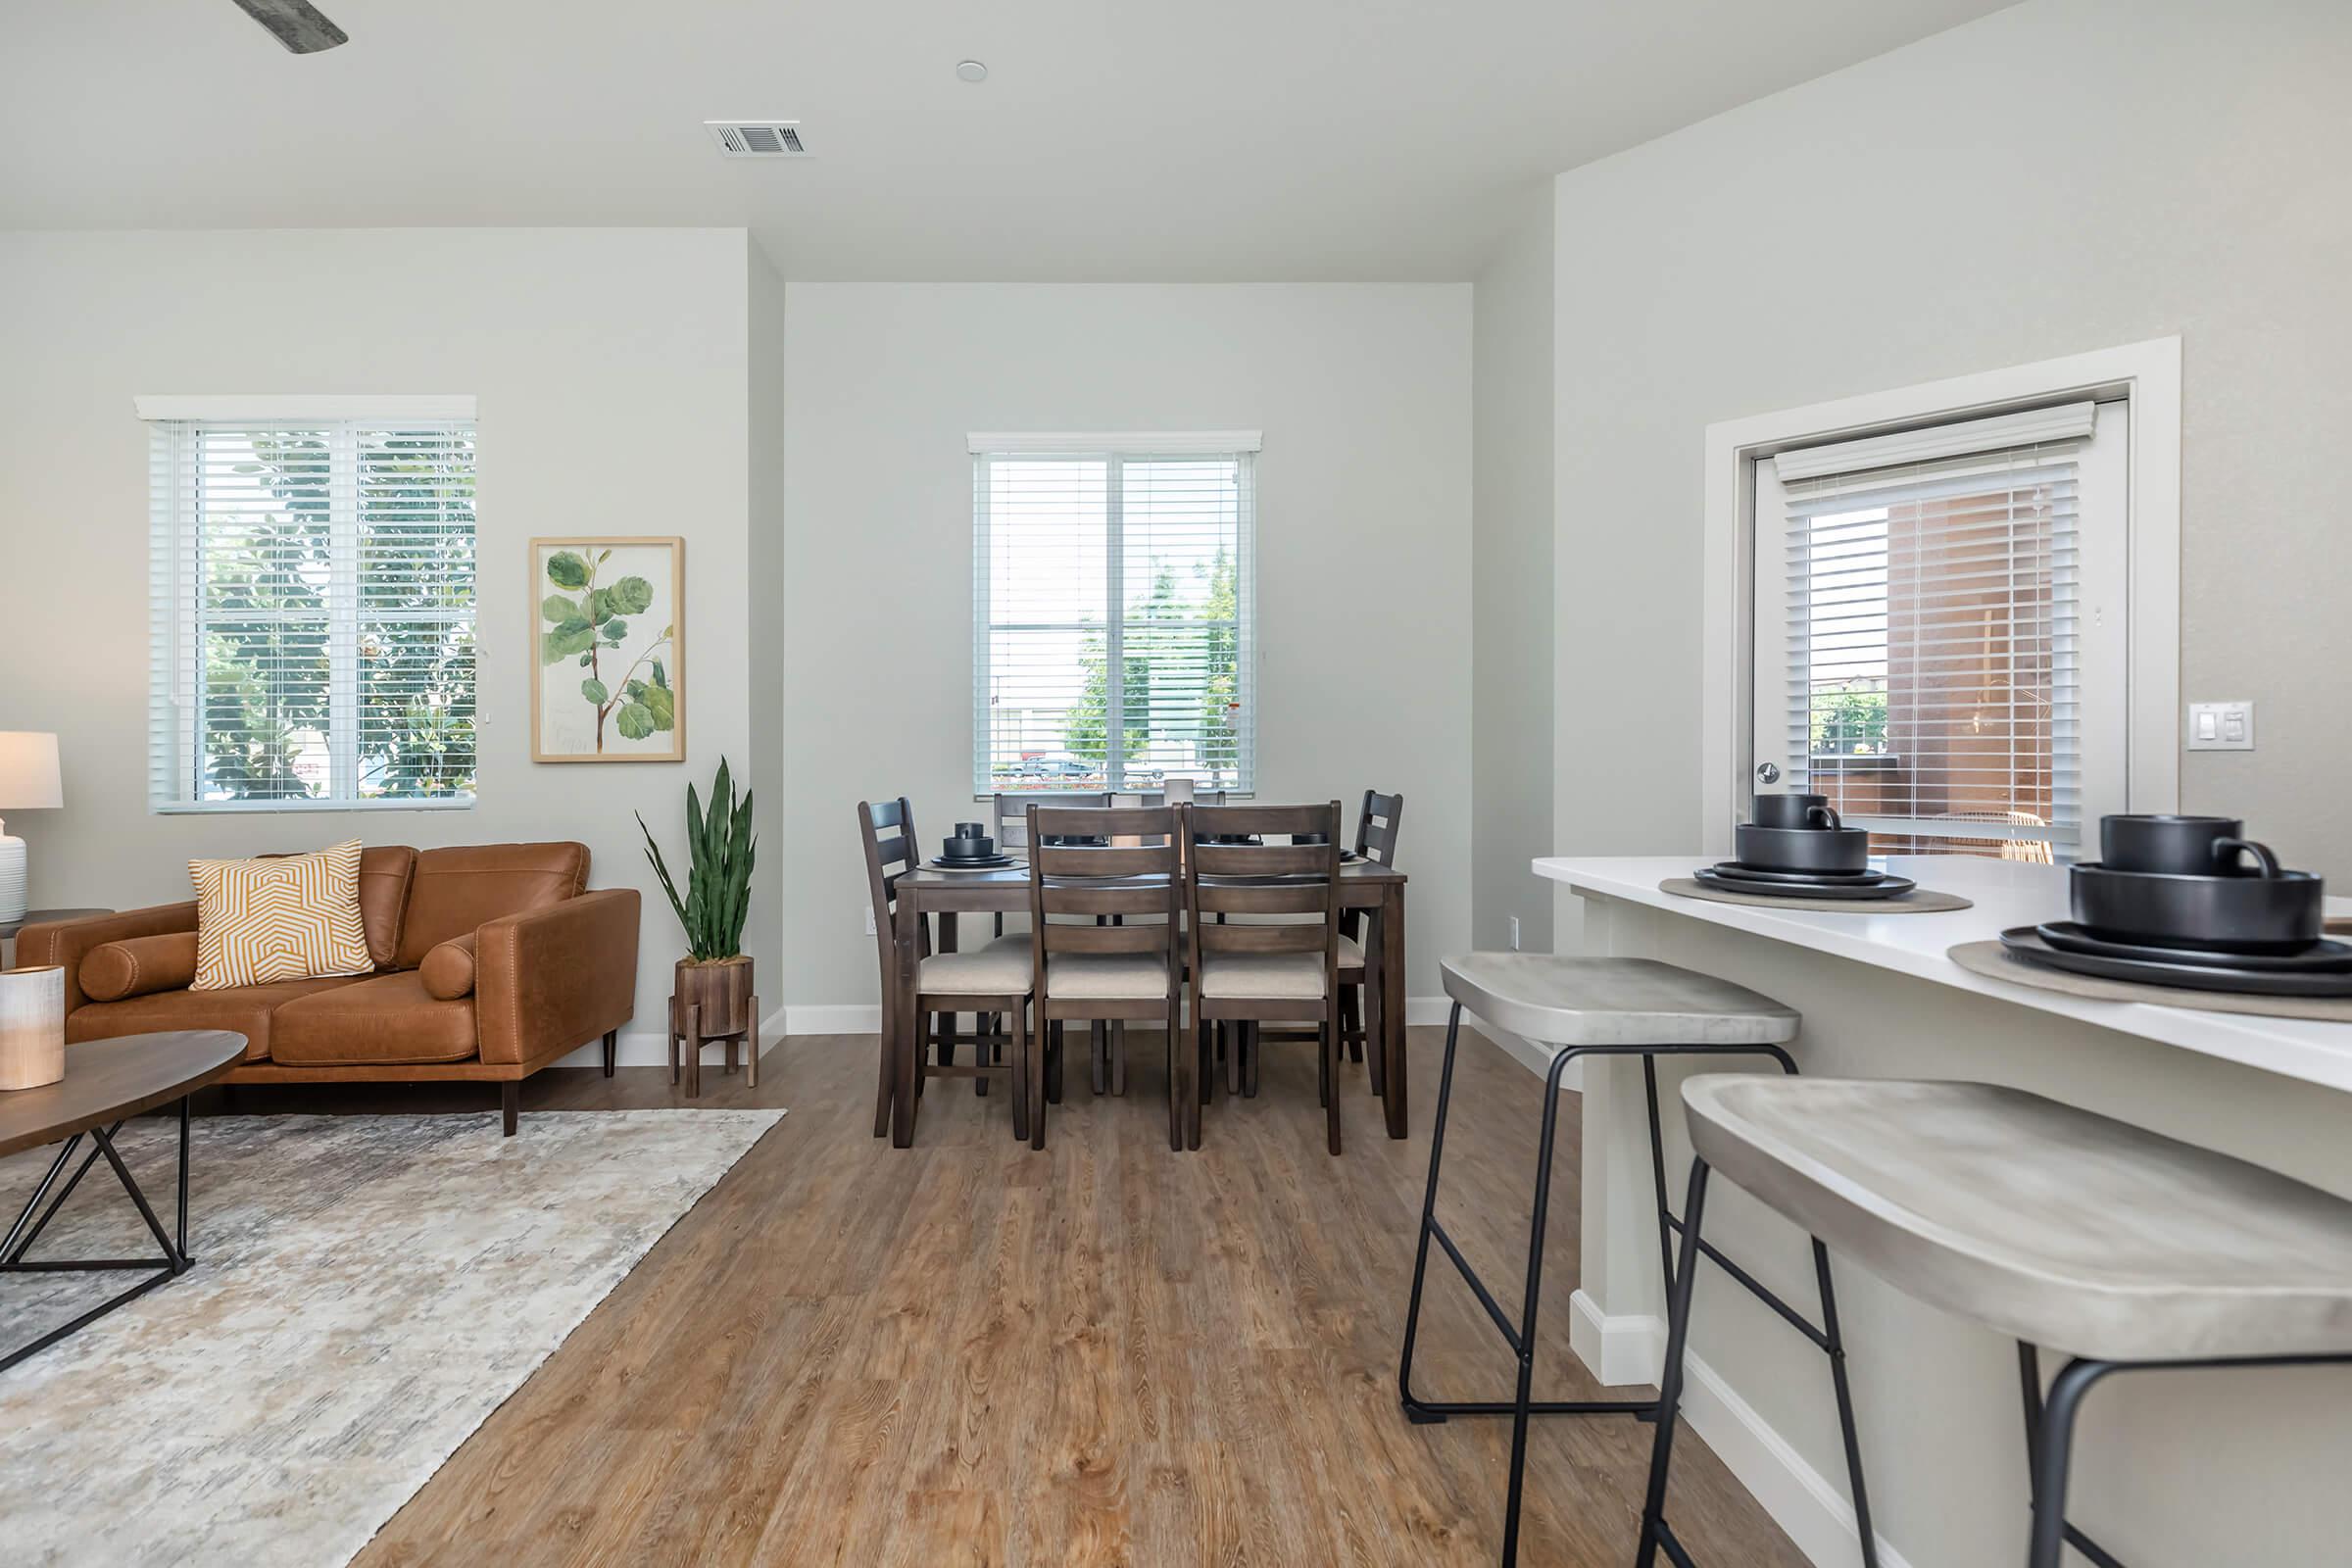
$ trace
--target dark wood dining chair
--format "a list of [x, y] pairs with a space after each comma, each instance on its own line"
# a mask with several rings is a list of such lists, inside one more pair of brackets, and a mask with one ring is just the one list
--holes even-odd
[[[1176, 811], [1165, 808], [1053, 808], [1030, 805], [1027, 814], [1033, 968], [1039, 1034], [1047, 1039], [1067, 1020], [1105, 1022], [1119, 1037], [1113, 1044], [1113, 1093], [1124, 1092], [1124, 1028], [1128, 1020], [1158, 1020], [1166, 1031], [1171, 1149], [1186, 1149], [1193, 1090], [1190, 1070], [1193, 1053], [1181, 1030], [1184, 898]], [[1016, 1056], [1029, 1106], [1029, 1136], [1032, 1148], [1043, 1148], [1047, 1098], [1043, 1043], [1033, 1052], [1024, 1036]], [[1062, 846], [1047, 840], [1067, 835], [1140, 837], [1138, 846]]]
[[[1252, 1050], [1263, 1020], [1311, 1024], [1317, 1044], [1319, 1094], [1326, 1115], [1327, 1147], [1334, 1156], [1342, 1152], [1340, 1097], [1334, 1079], [1338, 1025], [1340, 804], [1308, 807], [1191, 807], [1182, 808], [1189, 847], [1185, 876], [1191, 955], [1191, 991], [1198, 1051], [1205, 1080], [1211, 1028], [1227, 1021], [1241, 1025], [1232, 1051]], [[1200, 1115], [1198, 1096], [1186, 1095], [1191, 1147], [1199, 1148]], [[1208, 842], [1215, 840], [1321, 835], [1318, 843]], [[1250, 917], [1226, 923], [1225, 915]]]
[[[1368, 980], [1366, 910], [1348, 908], [1341, 915], [1340, 978], [1342, 989], [1342, 1038], [1350, 1061], [1366, 1061], [1369, 1043], [1378, 1032], [1379, 1020], [1372, 1014], [1378, 1003]], [[1403, 797], [1366, 790], [1352, 846], [1358, 858], [1386, 866], [1395, 864]], [[1369, 1049], [1371, 1090], [1377, 1096], [1384, 1092], [1384, 1064], [1380, 1051]]]
[[[1014, 1037], [1011, 1055], [1016, 1064], [1026, 1053], [1031, 965], [1028, 945], [1023, 938], [1003, 938], [971, 952], [934, 953], [927, 921], [917, 936], [914, 1017], [910, 1025], [917, 1058], [916, 1093], [928, 1077], [1013, 1077], [1012, 1115], [1015, 1137], [1029, 1137], [1029, 1107], [1025, 1087], [1004, 1057], [1005, 1041], [999, 1019], [1011, 1018]], [[899, 880], [920, 864], [919, 842], [907, 798], [858, 805], [858, 814], [877, 936], [883, 1001], [875, 1137], [888, 1133], [895, 1080], [893, 1052], [900, 1032], [896, 1012], [902, 988], [895, 929]], [[974, 1048], [971, 1062], [960, 1065], [954, 1060], [954, 1047], [966, 1042]], [[970, 1034], [957, 1033], [954, 1019], [966, 1011], [976, 1017]], [[936, 1035], [926, 1026], [935, 1014], [942, 1020]]]

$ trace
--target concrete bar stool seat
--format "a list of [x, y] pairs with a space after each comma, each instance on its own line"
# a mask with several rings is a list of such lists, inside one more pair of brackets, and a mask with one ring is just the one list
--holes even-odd
[[[1409, 1421], [1431, 1425], [1458, 1416], [1511, 1416], [1514, 1423], [1500, 1561], [1508, 1568], [1516, 1561], [1528, 1422], [1533, 1415], [1656, 1415], [1656, 1400], [1536, 1401], [1531, 1396], [1537, 1318], [1560, 1083], [1568, 1063], [1586, 1055], [1640, 1056], [1643, 1065], [1660, 1261], [1668, 1300], [1674, 1298], [1673, 1235], [1683, 1226], [1666, 1205], [1655, 1060], [1660, 1055], [1764, 1056], [1788, 1075], [1796, 1070], [1784, 1046], [1798, 1033], [1799, 1014], [1770, 998], [1727, 981], [1649, 959], [1483, 953], [1443, 959], [1444, 982], [1452, 1001], [1399, 1376], [1399, 1399]], [[1515, 1324], [1465, 1259], [1435, 1214], [1461, 1018], [1464, 1009], [1552, 1054], [1546, 1076], [1522, 1304]], [[1519, 1362], [1515, 1396], [1509, 1399], [1444, 1401], [1422, 1398], [1412, 1388], [1412, 1363], [1430, 1247], [1434, 1239], [1459, 1272]], [[1868, 1506], [1852, 1436], [1852, 1416], [1824, 1249], [1815, 1243], [1815, 1261], [1826, 1325], [1812, 1337], [1830, 1354], [1857, 1507], [1867, 1529]], [[1785, 1317], [1801, 1324], [1801, 1316], [1711, 1249], [1707, 1251]]]
[[[2057, 1568], [2063, 1542], [2103, 1566], [2117, 1561], [2064, 1519], [2072, 1432], [2084, 1392], [2110, 1372], [2158, 1367], [2271, 1366], [2352, 1360], [2352, 1202], [2244, 1161], [2014, 1089], [1970, 1083], [1812, 1080], [1708, 1075], [1689, 1080], [1682, 1090], [1694, 1152], [1662, 1400], [1670, 1412], [1679, 1396], [1706, 1181], [1716, 1171], [1903, 1293], [2018, 1341], [2035, 1506], [2029, 1568]], [[1660, 1515], [1674, 1423], [1659, 1420], [1639, 1563], [1672, 1541]], [[2044, 1396], [2037, 1362], [2042, 1345], [2071, 1356]]]

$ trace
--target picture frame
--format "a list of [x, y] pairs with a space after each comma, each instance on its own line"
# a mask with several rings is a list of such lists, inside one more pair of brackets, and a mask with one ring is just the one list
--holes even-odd
[[602, 537], [533, 537], [529, 542], [532, 759], [534, 762], [683, 762], [686, 753], [684, 539], [673, 536], [606, 536]]

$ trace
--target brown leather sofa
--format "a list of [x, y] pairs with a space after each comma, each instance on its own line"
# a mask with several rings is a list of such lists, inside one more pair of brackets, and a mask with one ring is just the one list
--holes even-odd
[[641, 896], [633, 889], [587, 891], [589, 850], [576, 842], [414, 850], [390, 845], [364, 851], [359, 895], [373, 973], [197, 992], [187, 989], [195, 973], [197, 906], [194, 902], [27, 928], [18, 938], [18, 964], [64, 966], [68, 1043], [165, 1030], [214, 1028], [245, 1035], [247, 1057], [225, 1078], [228, 1083], [491, 1081], [500, 1082], [506, 1134], [515, 1132], [520, 1080], [601, 1035], [606, 1074], [612, 1073], [618, 1028], [633, 1015]]

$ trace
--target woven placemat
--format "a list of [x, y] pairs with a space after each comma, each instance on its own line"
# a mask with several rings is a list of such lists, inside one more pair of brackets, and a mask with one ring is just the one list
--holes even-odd
[[1766, 896], [1738, 893], [1714, 888], [1689, 878], [1669, 878], [1660, 882], [1659, 891], [1669, 894], [1733, 905], [1769, 907], [1791, 911], [1862, 913], [1945, 912], [1973, 907], [1973, 902], [1961, 896], [1921, 888], [1890, 899], [1865, 900]]
[[2048, 968], [2013, 954], [1996, 940], [1959, 944], [1947, 950], [1947, 956], [1964, 969], [1984, 976], [2084, 999], [2150, 1004], [2188, 1009], [2332, 1022], [2352, 1022], [2352, 998], [2278, 997], [2201, 991], [2101, 978]]

